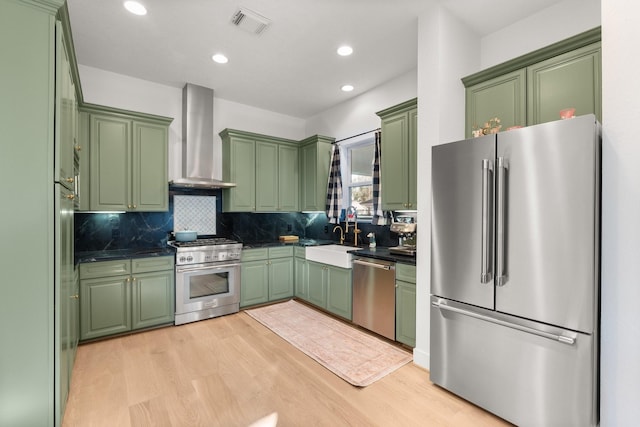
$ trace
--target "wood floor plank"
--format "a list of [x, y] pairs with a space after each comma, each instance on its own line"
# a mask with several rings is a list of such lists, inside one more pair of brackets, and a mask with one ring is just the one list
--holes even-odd
[[354, 387], [332, 373], [243, 312], [222, 317], [86, 344], [79, 347], [63, 426], [121, 426], [125, 427], [154, 426], [188, 427], [196, 426], [248, 426], [253, 422], [274, 412], [278, 413], [278, 426], [434, 426], [450, 427], [469, 426], [493, 427], [510, 425], [504, 421], [432, 384], [427, 371], [410, 363], [365, 388]]

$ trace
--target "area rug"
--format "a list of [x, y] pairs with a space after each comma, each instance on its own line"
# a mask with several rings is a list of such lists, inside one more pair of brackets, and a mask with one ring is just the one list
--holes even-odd
[[249, 315], [341, 378], [356, 386], [363, 387], [369, 385], [404, 365], [412, 360], [411, 354], [388, 343], [331, 317], [295, 301], [291, 300], [286, 302], [262, 307], [245, 311]]

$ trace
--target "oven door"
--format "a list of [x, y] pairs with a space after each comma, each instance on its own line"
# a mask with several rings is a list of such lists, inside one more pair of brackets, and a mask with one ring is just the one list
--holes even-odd
[[232, 305], [239, 306], [240, 293], [240, 264], [236, 263], [224, 264], [200, 264], [176, 267], [176, 315], [212, 309], [219, 307]]

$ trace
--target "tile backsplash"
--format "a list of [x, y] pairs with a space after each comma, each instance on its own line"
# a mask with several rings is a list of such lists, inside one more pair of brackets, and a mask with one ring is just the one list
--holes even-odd
[[174, 195], [174, 230], [192, 230], [197, 231], [199, 235], [216, 235], [216, 196]]

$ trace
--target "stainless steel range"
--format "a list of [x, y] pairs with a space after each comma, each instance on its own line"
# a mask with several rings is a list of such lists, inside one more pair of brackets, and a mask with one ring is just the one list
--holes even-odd
[[204, 238], [189, 242], [170, 241], [168, 244], [176, 248], [176, 265], [175, 269], [176, 299], [175, 324], [177, 325], [234, 313], [239, 311], [240, 291], [240, 260], [242, 248], [242, 243], [223, 238]]

